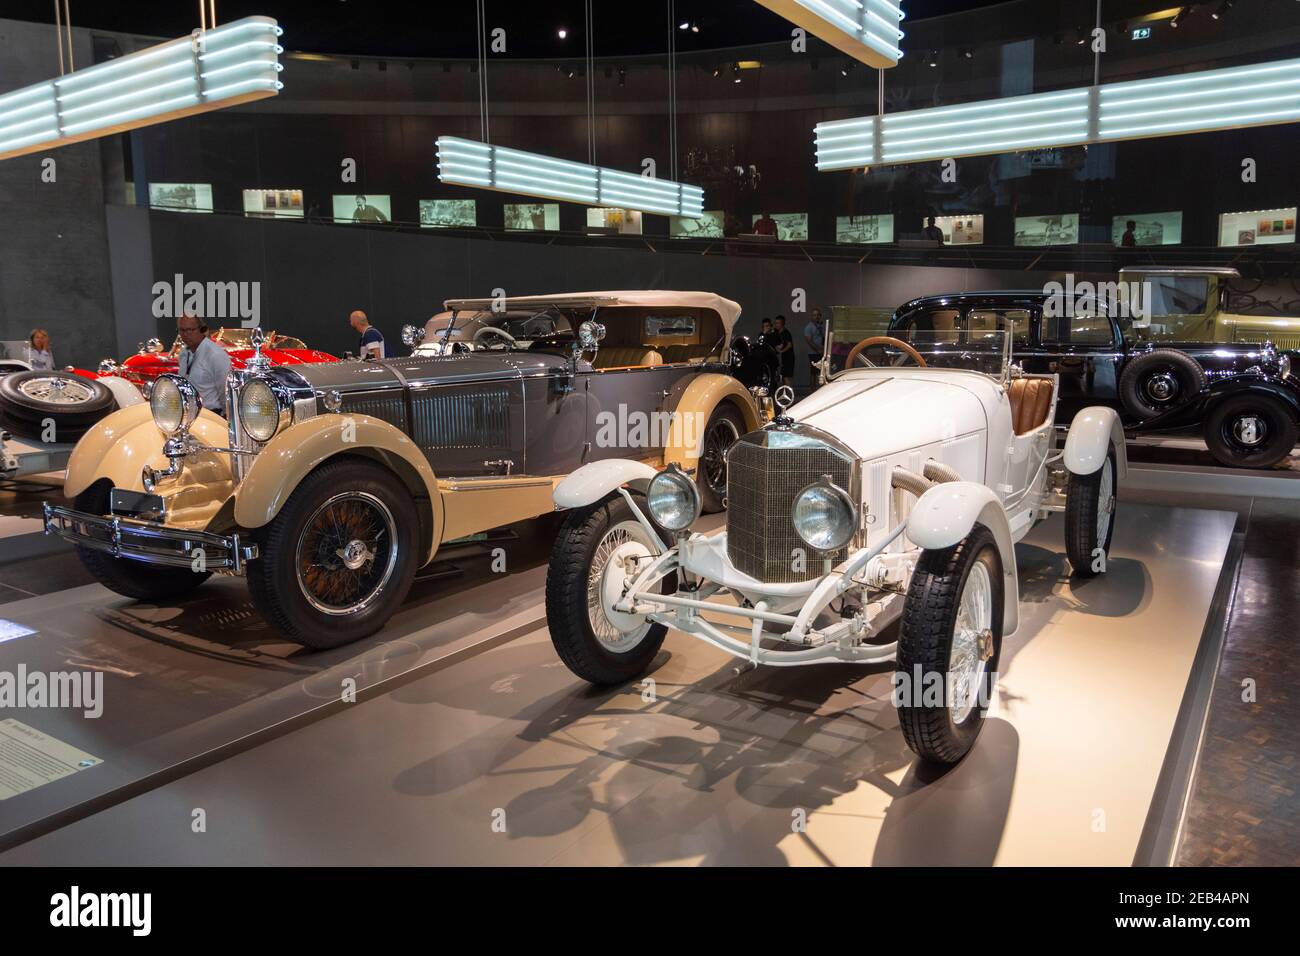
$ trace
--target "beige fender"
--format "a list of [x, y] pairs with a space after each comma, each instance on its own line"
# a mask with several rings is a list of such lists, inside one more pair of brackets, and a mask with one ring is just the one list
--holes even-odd
[[941, 483], [926, 491], [917, 502], [909, 516], [906, 537], [925, 550], [941, 550], [952, 547], [968, 536], [976, 523], [982, 524], [992, 531], [1001, 559], [1004, 583], [1003, 639], [1012, 636], [1018, 627], [1018, 579], [1014, 544], [1004, 507], [992, 489], [979, 483], [962, 481]]
[[762, 424], [753, 396], [740, 382], [731, 376], [718, 373], [705, 373], [694, 379], [685, 391], [677, 405], [664, 456], [664, 465], [677, 464], [685, 471], [693, 475], [702, 449], [705, 427], [709, 418], [720, 402], [730, 400], [738, 408], [744, 423], [744, 432], [759, 429]]
[[431, 558], [442, 538], [443, 510], [435, 476], [424, 455], [410, 438], [392, 424], [370, 416], [329, 414], [308, 419], [293, 425], [278, 434], [255, 456], [236, 492], [234, 514], [236, 524], [244, 528], [260, 528], [274, 519], [288, 498], [306, 476], [329, 458], [345, 454], [371, 458], [389, 467], [403, 480], [421, 512], [422, 533], [426, 537], [427, 559]]
[[[154, 423], [149, 403], [141, 403], [114, 412], [98, 422], [77, 443], [70, 456], [64, 484], [64, 494], [72, 499], [95, 482], [106, 477], [117, 488], [144, 491], [140, 473], [146, 465], [160, 469], [168, 468], [169, 462], [162, 452], [165, 436]], [[193, 424], [191, 432], [201, 442], [217, 447], [226, 447], [228, 443], [227, 423], [213, 412], [203, 410]], [[228, 457], [223, 455], [205, 455], [202, 468], [205, 478], [216, 482], [232, 480]]]
[[1125, 479], [1128, 471], [1124, 431], [1118, 414], [1113, 408], [1098, 406], [1093, 406], [1084, 409], [1075, 415], [1069, 429], [1063, 455], [1063, 463], [1070, 472], [1080, 475], [1089, 475], [1099, 470], [1105, 462], [1108, 452], [1115, 450], [1117, 480]]

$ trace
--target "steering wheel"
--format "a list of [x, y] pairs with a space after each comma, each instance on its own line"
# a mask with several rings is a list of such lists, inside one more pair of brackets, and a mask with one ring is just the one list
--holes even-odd
[[512, 346], [517, 344], [516, 339], [509, 333], [499, 327], [489, 326], [484, 326], [476, 332], [473, 337], [473, 342], [477, 345], [482, 337], [490, 333], [499, 337]]
[[[921, 368], [928, 367], [926, 362], [919, 352], [909, 344], [897, 338], [890, 336], [873, 336], [862, 340], [854, 346], [847, 357], [845, 365], [846, 369], [852, 367], [866, 349], [875, 346], [891, 346], [899, 349], [904, 352]], [[862, 358], [863, 363], [870, 367], [877, 367], [868, 359]]]

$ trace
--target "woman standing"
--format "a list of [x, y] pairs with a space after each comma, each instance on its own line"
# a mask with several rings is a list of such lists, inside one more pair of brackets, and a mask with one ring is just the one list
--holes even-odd
[[30, 332], [27, 359], [34, 370], [42, 370], [49, 371], [54, 369], [54, 362], [50, 345], [50, 338], [45, 329], [37, 328]]

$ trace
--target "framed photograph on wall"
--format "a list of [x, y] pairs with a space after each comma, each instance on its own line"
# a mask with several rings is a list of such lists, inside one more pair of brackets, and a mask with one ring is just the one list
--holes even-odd
[[476, 201], [472, 199], [448, 200], [420, 199], [419, 204], [420, 227], [428, 228], [473, 227], [477, 225]]
[[591, 228], [617, 231], [619, 234], [640, 235], [643, 231], [643, 219], [640, 211], [617, 208], [594, 207], [586, 209], [586, 225]]
[[890, 243], [894, 241], [894, 216], [890, 214], [862, 216], [842, 216], [836, 218], [836, 243], [859, 244]]
[[704, 212], [703, 218], [697, 219], [682, 217], [670, 217], [670, 238], [722, 238], [724, 234], [725, 212], [718, 210]]
[[334, 223], [364, 222], [369, 223], [387, 223], [391, 221], [391, 199], [389, 195], [356, 194], [352, 195], [333, 195], [332, 202]]
[[1074, 245], [1079, 243], [1079, 217], [1077, 213], [1046, 216], [1037, 216], [1017, 217], [1015, 221], [1015, 232], [1014, 245], [1019, 246], [1039, 246]]
[[[808, 241], [808, 213], [769, 213], [770, 218], [776, 223], [776, 237], [778, 241]], [[763, 217], [762, 213], [752, 215], [751, 227], [756, 225]]]
[[1243, 246], [1296, 243], [1297, 206], [1291, 208], [1220, 214], [1219, 246]]
[[149, 203], [151, 208], [164, 209], [173, 211], [197, 213], [210, 213], [214, 211], [212, 186], [207, 184], [149, 183]]
[[560, 225], [559, 204], [551, 203], [522, 203], [518, 204], [505, 204], [503, 208], [504, 227], [509, 230], [542, 231], [559, 231]]
[[243, 208], [246, 217], [283, 218], [304, 218], [303, 189], [281, 189], [243, 189]]
[[[978, 245], [984, 243], [984, 214], [970, 214], [954, 216], [939, 216], [935, 218], [935, 225], [943, 232], [945, 245]], [[926, 224], [923, 219], [922, 228]]]
[[1178, 245], [1182, 243], [1183, 215], [1182, 211], [1133, 214], [1114, 216], [1112, 223], [1112, 243], [1120, 247], [1130, 222], [1134, 227], [1134, 237], [1136, 246]]

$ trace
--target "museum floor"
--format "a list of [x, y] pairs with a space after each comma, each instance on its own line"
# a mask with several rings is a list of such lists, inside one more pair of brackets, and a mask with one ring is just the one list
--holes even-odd
[[[524, 525], [510, 546], [511, 572], [484, 582], [484, 557], [471, 551], [436, 569], [381, 637], [337, 651], [312, 655], [275, 639], [251, 610], [240, 581], [219, 580], [182, 609], [131, 605], [90, 582], [69, 550], [19, 532], [0, 542], [0, 615], [39, 632], [0, 645], [0, 668], [82, 665], [106, 671], [106, 715], [97, 721], [3, 712], [105, 759], [102, 765], [0, 803], [0, 864], [103, 864], [124, 863], [785, 864], [1064, 863], [1293, 864], [1300, 859], [1300, 667], [1293, 652], [1297, 603], [1294, 569], [1300, 565], [1300, 500], [1277, 497], [1272, 475], [1228, 481], [1170, 454], [1162, 464], [1141, 464], [1122, 499], [1110, 576], [1074, 586], [1065, 574], [1058, 520], [1042, 524], [1020, 547], [1023, 627], [1005, 650], [999, 697], [975, 752], [946, 775], [919, 771], [903, 744], [888, 698], [888, 670], [827, 667], [749, 671], [713, 649], [671, 632], [647, 684], [594, 692], [568, 674], [551, 649], [540, 604], [552, 524]], [[0, 490], [10, 513], [29, 514], [38, 493]], [[345, 675], [357, 681], [359, 703], [337, 701]], [[193, 811], [202, 808], [207, 832], [192, 832]], [[1242, 701], [1247, 679], [1255, 681], [1256, 700]]]

